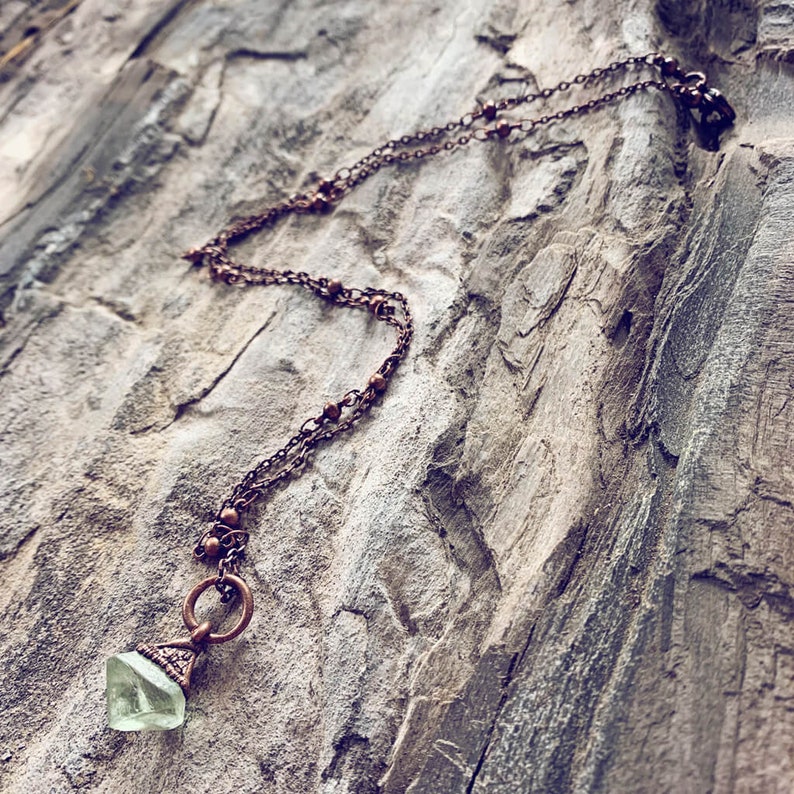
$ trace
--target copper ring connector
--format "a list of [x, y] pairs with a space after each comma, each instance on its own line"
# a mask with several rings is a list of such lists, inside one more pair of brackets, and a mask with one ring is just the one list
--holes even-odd
[[[224, 584], [233, 588], [240, 597], [242, 605], [242, 613], [237, 623], [230, 631], [223, 633], [208, 633], [202, 637], [202, 641], [210, 645], [221, 644], [234, 639], [242, 633], [250, 622], [253, 612], [253, 597], [249, 588], [243, 579], [235, 575], [227, 573], [224, 577]], [[192, 632], [203, 625], [195, 618], [195, 604], [202, 593], [217, 583], [217, 577], [213, 576], [199, 582], [187, 595], [183, 604], [182, 611], [183, 620], [188, 630]]]

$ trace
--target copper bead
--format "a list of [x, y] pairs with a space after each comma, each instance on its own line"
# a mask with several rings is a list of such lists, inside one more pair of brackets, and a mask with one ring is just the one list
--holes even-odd
[[497, 133], [499, 137], [503, 138], [507, 138], [511, 134], [512, 128], [508, 122], [504, 120], [497, 121], [495, 128]]
[[482, 108], [482, 112], [484, 117], [487, 121], [492, 121], [496, 117], [497, 113], [497, 107], [492, 101], [488, 101], [483, 104]]
[[374, 390], [378, 392], [382, 392], [386, 389], [387, 383], [386, 379], [383, 375], [379, 373], [374, 373], [369, 379], [369, 384]]
[[338, 421], [341, 415], [341, 409], [337, 403], [330, 402], [325, 404], [323, 411], [323, 417], [334, 422]]
[[330, 204], [326, 196], [322, 193], [315, 193], [312, 199], [311, 206], [314, 211], [319, 212], [327, 212], [330, 208]]
[[335, 295], [339, 294], [343, 290], [343, 286], [340, 280], [336, 279], [333, 279], [328, 281], [326, 288], [328, 293], [331, 295]]
[[191, 248], [182, 255], [182, 258], [189, 261], [195, 265], [201, 265], [206, 252], [202, 249], [195, 248]]
[[679, 67], [678, 61], [674, 58], [668, 57], [662, 61], [661, 70], [663, 76], [669, 77], [675, 75]]
[[220, 538], [211, 535], [204, 543], [203, 547], [205, 554], [209, 557], [214, 558], [219, 556], [221, 552], [221, 547]]
[[235, 508], [229, 507], [224, 507], [219, 514], [219, 518], [221, 522], [230, 527], [235, 528], [239, 525], [240, 519], [240, 514]]

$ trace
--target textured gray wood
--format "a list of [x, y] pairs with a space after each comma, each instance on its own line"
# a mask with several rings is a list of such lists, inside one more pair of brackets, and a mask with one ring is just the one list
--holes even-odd
[[[456, 2], [224, 3], [84, 0], [66, 16], [53, 4], [0, 6], [6, 54], [36, 24], [43, 30], [4, 66], [0, 88], [0, 430], [2, 437], [0, 788], [10, 792], [474, 792], [790, 792], [794, 787], [794, 555], [792, 507], [794, 488], [794, 125], [794, 2]], [[325, 402], [364, 381], [392, 342], [384, 329], [286, 288], [238, 290], [215, 286], [177, 257], [229, 221], [353, 161], [386, 138], [462, 115], [478, 100], [554, 83], [619, 57], [659, 47], [706, 71], [740, 111], [718, 154], [707, 151], [669, 97], [648, 94], [509, 145], [482, 145], [373, 178], [326, 218], [302, 218], [244, 246], [250, 259], [406, 292], [416, 314], [416, 343], [382, 403], [354, 433], [319, 451], [310, 469], [252, 515], [247, 574], [258, 609], [244, 637], [202, 658], [184, 729], [166, 734], [122, 735], [105, 726], [103, 665], [106, 655], [177, 634], [181, 596], [206, 572], [189, 559], [190, 546], [237, 479]]]

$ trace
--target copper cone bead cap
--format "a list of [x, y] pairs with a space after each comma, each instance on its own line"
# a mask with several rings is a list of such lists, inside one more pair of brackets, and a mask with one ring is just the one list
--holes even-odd
[[181, 687], [186, 697], [189, 693], [190, 685], [190, 679], [200, 648], [191, 641], [187, 640], [178, 640], [171, 643], [165, 643], [153, 645], [140, 645], [136, 651], [162, 668], [165, 673]]

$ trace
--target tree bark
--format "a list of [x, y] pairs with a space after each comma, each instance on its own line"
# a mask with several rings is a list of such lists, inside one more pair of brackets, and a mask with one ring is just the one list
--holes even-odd
[[[792, 506], [794, 487], [794, 193], [794, 4], [778, 0], [543, 3], [261, 2], [45, 0], [4, 4], [0, 96], [0, 358], [2, 637], [0, 787], [9, 792], [470, 792], [790, 792], [794, 787], [794, 553]], [[707, 75], [739, 112], [716, 153], [705, 147], [690, 114], [665, 93], [647, 91], [535, 132], [380, 171], [326, 215], [291, 220], [241, 246], [240, 259], [405, 293], [416, 317], [414, 345], [383, 398], [356, 430], [317, 450], [309, 467], [246, 517], [251, 539], [243, 569], [257, 608], [243, 637], [200, 656], [184, 727], [167, 733], [122, 734], [105, 725], [104, 659], [138, 644], [180, 636], [180, 600], [208, 570], [189, 559], [193, 544], [239, 479], [331, 400], [363, 384], [392, 346], [388, 329], [359, 313], [340, 311], [290, 287], [240, 289], [216, 283], [178, 257], [231, 221], [310, 187], [390, 138], [460, 117], [486, 99], [531, 92], [624, 57], [659, 49]], [[599, 93], [578, 87], [524, 116], [553, 112]]]

